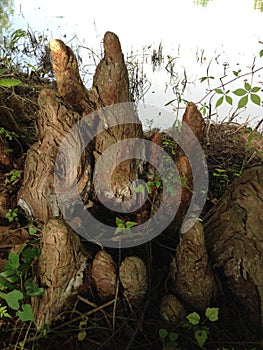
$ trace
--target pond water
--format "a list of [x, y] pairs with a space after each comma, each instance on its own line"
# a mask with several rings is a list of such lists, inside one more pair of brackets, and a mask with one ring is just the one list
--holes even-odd
[[[95, 1], [91, 3], [80, 0], [75, 0], [74, 4], [64, 1], [14, 0], [14, 13], [10, 17], [11, 29], [28, 29], [46, 34], [48, 38], [59, 38], [72, 47], [77, 48], [83, 62], [85, 82], [88, 88], [91, 84], [97, 56], [91, 53], [91, 49], [100, 56], [102, 48], [102, 37], [107, 30], [113, 31], [119, 36], [126, 59], [138, 70], [139, 77], [143, 80], [142, 89], [145, 93], [142, 99], [145, 103], [167, 109], [180, 118], [184, 109], [178, 109], [178, 97], [195, 102], [209, 103], [212, 94], [202, 100], [208, 91], [235, 78], [233, 71], [243, 74], [263, 67], [263, 57], [259, 57], [259, 53], [263, 48], [263, 26], [263, 0], [167, 0], [160, 3], [135, 0], [124, 5], [123, 1]], [[236, 120], [241, 122], [253, 117], [252, 125], [256, 125], [262, 118], [262, 107], [249, 102], [246, 109], [242, 109]], [[244, 86], [244, 79], [253, 86], [262, 87], [262, 69], [252, 75], [245, 76], [224, 87], [232, 91]], [[226, 103], [214, 110], [212, 118], [222, 120], [231, 116], [236, 109], [238, 98], [234, 102], [232, 107]], [[201, 83], [200, 78], [207, 76], [214, 77]], [[219, 96], [214, 96], [211, 101], [213, 108]], [[175, 120], [173, 118], [165, 122], [165, 128]], [[156, 59], [154, 66], [152, 60], [153, 54]], [[173, 103], [165, 106], [170, 101], [177, 98]]]

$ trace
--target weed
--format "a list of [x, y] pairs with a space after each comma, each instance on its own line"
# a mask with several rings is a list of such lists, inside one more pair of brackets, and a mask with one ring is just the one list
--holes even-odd
[[133, 227], [137, 225], [137, 223], [135, 222], [129, 221], [125, 221], [117, 217], [115, 219], [117, 227], [114, 233], [115, 235], [121, 233], [121, 232], [126, 234], [130, 235], [132, 234], [131, 229]]
[[33, 297], [38, 296], [44, 293], [44, 288], [38, 288], [33, 281], [31, 276], [31, 269], [36, 258], [38, 258], [40, 251], [36, 245], [24, 244], [19, 253], [10, 252], [8, 256], [8, 260], [1, 273], [0, 274], [0, 297], [6, 302], [6, 306], [0, 308], [0, 314], [3, 317], [11, 317], [7, 311], [7, 307], [16, 312], [15, 314], [22, 322], [33, 321], [34, 318], [31, 305], [26, 303], [26, 299], [29, 297]]
[[10, 223], [14, 221], [16, 221], [17, 223], [18, 219], [18, 208], [14, 208], [16, 209], [9, 209], [5, 216], [6, 220], [7, 218]]
[[9, 174], [10, 178], [6, 181], [8, 182], [12, 182], [12, 183], [21, 178], [22, 171], [16, 169], [12, 169]]
[[205, 312], [205, 318], [201, 323], [201, 316], [196, 312], [191, 313], [186, 316], [186, 321], [178, 325], [178, 332], [170, 332], [163, 328], [159, 329], [159, 337], [162, 341], [167, 347], [177, 346], [178, 344], [177, 342], [180, 336], [179, 328], [181, 327], [188, 330], [192, 333], [197, 344], [201, 349], [204, 349], [204, 345], [208, 339], [210, 327], [204, 324], [208, 322], [214, 322], [218, 320], [218, 316], [219, 308], [210, 308], [208, 307]]

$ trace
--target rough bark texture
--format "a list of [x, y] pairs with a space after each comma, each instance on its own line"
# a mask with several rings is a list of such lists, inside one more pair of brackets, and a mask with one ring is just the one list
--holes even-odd
[[185, 320], [186, 315], [186, 311], [184, 306], [180, 300], [174, 295], [172, 294], [168, 294], [162, 298], [160, 305], [160, 314], [162, 318], [166, 321], [176, 324], [178, 324]]
[[123, 293], [126, 299], [130, 306], [138, 306], [145, 298], [146, 293], [148, 288], [148, 279], [147, 270], [143, 260], [138, 257], [131, 256], [124, 259], [121, 264], [119, 270], [119, 275], [120, 281], [124, 290]]
[[[196, 152], [195, 144], [200, 142], [201, 137], [204, 124], [204, 121], [201, 114], [194, 103], [190, 102], [187, 107], [183, 116], [183, 122], [181, 135], [184, 135], [180, 140], [180, 145], [177, 145], [175, 157], [176, 167], [179, 173], [180, 178], [177, 180], [175, 174], [171, 174], [171, 170], [167, 169], [167, 178], [168, 180], [170, 175], [170, 181], [176, 193], [171, 193], [167, 202], [167, 212], [173, 208], [171, 204], [177, 202], [178, 204], [178, 209], [171, 223], [165, 231], [164, 241], [171, 246], [175, 247], [178, 242], [178, 232], [193, 196], [193, 178], [192, 167], [198, 168], [201, 164], [191, 164], [189, 160], [189, 155], [197, 161], [199, 156]], [[160, 194], [157, 194], [154, 206], [158, 207], [160, 198]], [[181, 193], [179, 197], [178, 193]]]
[[[74, 204], [76, 197], [74, 190], [76, 186], [84, 204], [89, 203], [89, 199], [92, 195], [92, 178], [94, 167], [94, 163], [107, 148], [119, 141], [143, 136], [142, 127], [132, 104], [122, 106], [116, 110], [112, 109], [108, 113], [103, 107], [124, 102], [130, 102], [128, 75], [118, 38], [115, 34], [107, 32], [104, 39], [105, 56], [97, 68], [94, 79], [93, 89], [89, 91], [85, 88], [80, 78], [77, 61], [71, 49], [59, 40], [52, 40], [50, 45], [53, 61], [53, 66], [57, 81], [58, 92], [46, 89], [41, 92], [38, 100], [40, 108], [37, 123], [38, 141], [28, 149], [25, 165], [23, 184], [18, 194], [18, 205], [32, 218], [38, 219], [46, 225], [43, 232], [41, 254], [39, 261], [39, 268], [40, 284], [46, 286], [45, 294], [33, 302], [37, 326], [41, 327], [44, 323], [51, 323], [77, 290], [75, 284], [79, 285], [78, 274], [85, 269], [85, 256], [81, 252], [79, 240], [72, 231], [68, 229], [64, 222], [53, 218], [62, 216], [56, 198], [57, 193], [54, 181], [54, 171], [59, 171], [59, 177], [66, 185], [66, 192], [61, 194], [65, 203], [69, 204], [67, 210], [74, 210]], [[130, 157], [115, 168], [118, 163], [118, 155], [123, 156], [129, 155], [129, 149], [127, 145], [118, 147], [96, 175], [99, 184], [103, 184], [110, 179], [111, 194], [103, 190], [103, 200], [112, 200], [112, 193], [123, 208], [131, 207], [138, 198], [134, 195], [133, 202], [126, 203], [126, 199], [132, 198], [132, 183], [138, 176], [141, 161]], [[70, 137], [66, 148], [61, 151], [60, 146], [75, 124], [85, 118], [84, 130], [79, 130]], [[96, 144], [92, 141], [82, 154], [87, 136], [91, 139], [98, 133]], [[138, 148], [130, 146], [137, 151], [134, 158], [140, 158], [144, 151], [142, 147]], [[109, 168], [113, 176], [105, 175]], [[75, 159], [80, 159], [79, 163], [76, 167]], [[105, 297], [105, 293], [100, 291], [101, 297]], [[74, 217], [74, 213], [70, 212], [70, 218]], [[80, 221], [77, 225], [85, 224]], [[73, 218], [78, 222], [78, 217]]]
[[[118, 37], [113, 33], [107, 32], [104, 37], [104, 57], [97, 67], [93, 82], [92, 93], [95, 98], [96, 95], [96, 104], [99, 116], [98, 135], [96, 138], [95, 159], [113, 144], [117, 147], [113, 150], [107, 158], [107, 163], [101, 167], [95, 178], [97, 182], [102, 184], [109, 181], [107, 169], [109, 168], [113, 170], [110, 183], [113, 192], [98, 189], [98, 193], [105, 203], [111, 202], [113, 194], [117, 202], [122, 202], [123, 209], [127, 210], [131, 210], [138, 200], [138, 196], [134, 196], [132, 192], [132, 182], [138, 178], [138, 174], [141, 163], [140, 159], [144, 154], [144, 149], [142, 147], [136, 147], [136, 138], [143, 138], [142, 126], [139, 120], [132, 103], [129, 88], [128, 72], [125, 64]], [[118, 105], [114, 108], [104, 110], [100, 110], [102, 106], [112, 106], [121, 103], [125, 103], [122, 105]], [[131, 139], [129, 145], [125, 144], [116, 145], [117, 141]], [[119, 159], [127, 156], [131, 159], [126, 160], [120, 163]], [[130, 150], [136, 150], [133, 158], [129, 156]]]
[[32, 305], [37, 327], [40, 328], [46, 324], [51, 324], [70, 301], [72, 302], [73, 298], [83, 286], [85, 281], [85, 271], [87, 267], [87, 261], [90, 255], [83, 250], [79, 237], [66, 225], [63, 220], [57, 219], [50, 219], [43, 229], [41, 241], [41, 253], [38, 266], [38, 276], [40, 285], [45, 287], [44, 294], [39, 297], [32, 298]]
[[260, 324], [259, 319], [263, 327], [263, 235], [262, 231], [263, 225], [263, 218], [262, 214], [263, 206], [263, 166], [247, 169], [240, 178], [233, 182], [229, 189], [218, 203], [211, 211], [205, 222], [205, 231], [208, 250], [211, 257], [214, 268], [221, 276], [222, 284], [226, 286], [251, 313], [251, 317], [256, 325]]
[[50, 48], [52, 55], [53, 68], [55, 73], [58, 90], [58, 94], [70, 105], [77, 111], [80, 113], [90, 114], [94, 109], [94, 106], [89, 96], [89, 92], [85, 87], [80, 77], [77, 60], [72, 50], [67, 46], [60, 40], [55, 39], [50, 41]]
[[206, 249], [205, 240], [202, 223], [197, 221], [193, 227], [188, 231], [181, 234], [180, 241], [176, 249], [176, 254], [172, 261], [170, 270], [173, 288], [175, 292], [180, 298], [184, 300], [187, 305], [197, 309], [204, 310], [209, 306], [216, 288], [216, 284]]
[[[56, 201], [56, 197], [54, 185], [54, 166], [59, 146], [63, 139], [67, 134], [76, 122], [80, 119], [80, 115], [72, 110], [62, 99], [58, 97], [54, 91], [46, 89], [42, 91], [39, 97], [40, 112], [38, 122], [39, 141], [32, 146], [27, 153], [25, 165], [23, 185], [18, 195], [18, 203], [31, 217], [36, 218], [45, 223], [51, 218], [59, 215], [59, 209]], [[64, 169], [71, 169], [70, 164], [75, 154], [70, 154], [70, 147], [63, 160]], [[76, 172], [72, 174], [65, 174], [67, 177], [69, 190], [76, 177], [80, 182], [80, 178]], [[88, 171], [88, 164], [89, 159], [85, 159], [81, 165], [79, 171], [83, 175], [83, 167]], [[81, 137], [80, 139], [80, 147], [81, 145]]]
[[2, 134], [1, 136], [0, 134], [0, 168], [6, 169], [10, 168], [11, 162], [10, 156], [7, 152], [7, 151], [9, 147], [8, 143]]
[[104, 300], [112, 298], [115, 296], [117, 284], [117, 269], [116, 265], [111, 256], [103, 250], [100, 250], [95, 256], [92, 263], [92, 267], [91, 271], [93, 282], [94, 280], [95, 287], [100, 298]]
[[[95, 148], [94, 143], [90, 142], [87, 152], [81, 160], [78, 171], [69, 171], [72, 167], [71, 161], [77, 157], [75, 148], [69, 146], [59, 160], [64, 168], [62, 172], [64, 178], [68, 182], [67, 201], [71, 200], [74, 205], [74, 198], [70, 197], [71, 189], [77, 179], [78, 189], [85, 200], [91, 187], [91, 180], [94, 160], [93, 153], [96, 159], [110, 146], [121, 140], [142, 137], [142, 126], [136, 114], [132, 104], [106, 111], [101, 107], [130, 101], [128, 75], [118, 38], [115, 34], [107, 32], [104, 39], [105, 51], [105, 56], [97, 68], [94, 78], [93, 88], [90, 92], [85, 88], [80, 78], [77, 62], [72, 50], [59, 40], [52, 40], [50, 44], [58, 89], [58, 96], [51, 90], [43, 90], [39, 97], [40, 109], [37, 126], [39, 136], [38, 141], [29, 149], [26, 161], [23, 187], [19, 193], [19, 205], [31, 216], [45, 222], [51, 217], [58, 215], [58, 207], [55, 199], [53, 175], [55, 162], [58, 149], [63, 139], [71, 129], [82, 117], [86, 117], [86, 133], [90, 129], [89, 135], [91, 139], [98, 133]], [[112, 196], [124, 208], [134, 205], [139, 196], [133, 196], [133, 201], [127, 204], [126, 200], [132, 198], [132, 181], [137, 179], [141, 161], [130, 159], [123, 162], [118, 166], [118, 156], [130, 154], [127, 146], [120, 145], [111, 154], [95, 175], [95, 179], [100, 185], [110, 181], [107, 173], [113, 173], [110, 183], [111, 189], [107, 191], [99, 188], [97, 194], [101, 196], [101, 200], [112, 201]], [[85, 135], [79, 135], [79, 150], [85, 141]], [[142, 148], [138, 148], [137, 154], [134, 158], [140, 158], [144, 151]], [[126, 115], [129, 115], [129, 123], [125, 125]], [[90, 113], [98, 109], [97, 113]], [[112, 125], [116, 125], [108, 129]]]

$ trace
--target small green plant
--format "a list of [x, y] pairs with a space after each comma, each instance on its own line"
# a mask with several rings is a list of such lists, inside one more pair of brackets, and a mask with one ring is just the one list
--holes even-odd
[[174, 347], [178, 345], [177, 341], [179, 337], [179, 333], [173, 332], [168, 332], [168, 330], [164, 328], [160, 328], [162, 329], [159, 329], [159, 337], [162, 341], [167, 347]]
[[131, 229], [133, 227], [137, 225], [137, 223], [132, 221], [125, 221], [117, 217], [116, 218], [115, 220], [117, 227], [114, 233], [115, 235], [121, 233], [121, 232], [126, 234], [130, 235], [132, 234]]
[[205, 324], [209, 321], [210, 322], [214, 322], [218, 320], [218, 316], [219, 310], [218, 308], [210, 308], [208, 307], [205, 312], [205, 318], [201, 323], [201, 316], [196, 312], [191, 313], [186, 316], [186, 321], [182, 323], [177, 326], [178, 331], [169, 332], [167, 329], [163, 328], [159, 329], [159, 337], [164, 345], [168, 347], [178, 346], [178, 341], [180, 334], [179, 328], [181, 327], [193, 332], [194, 338], [198, 346], [202, 349], [204, 349], [204, 345], [208, 339], [209, 333], [209, 326]]
[[81, 322], [80, 320], [79, 326], [78, 341], [84, 341], [85, 337], [86, 339], [87, 334], [86, 330], [87, 326], [87, 320], [82, 320]]
[[152, 191], [156, 191], [154, 190], [160, 188], [161, 184], [162, 183], [158, 180], [154, 181], [148, 181], [146, 184], [148, 193], [151, 194], [154, 192]]
[[5, 216], [6, 220], [7, 218], [10, 223], [14, 221], [16, 221], [17, 223], [18, 219], [18, 208], [14, 208], [16, 209], [9, 209]]
[[12, 170], [11, 170], [9, 174], [10, 178], [8, 181], [11, 182], [15, 182], [16, 180], [21, 178], [22, 171], [14, 169]]
[[166, 187], [169, 194], [173, 197], [175, 196], [177, 192], [176, 193], [175, 185], [179, 183], [180, 182], [182, 182], [176, 178], [173, 173], [174, 172], [169, 172], [165, 178], [163, 179], [163, 183]]
[[199, 347], [203, 349], [203, 347], [207, 340], [209, 335], [209, 327], [204, 324], [208, 321], [213, 322], [214, 322], [218, 320], [218, 315], [219, 309], [217, 308], [210, 308], [208, 307], [205, 312], [205, 316], [206, 316], [205, 320], [201, 323], [201, 319], [200, 315], [196, 312], [191, 313], [186, 317], [187, 321], [184, 325], [184, 327], [194, 332], [194, 337]]
[[220, 95], [222, 95], [217, 101], [215, 107], [217, 108], [222, 104], [224, 100], [229, 104], [231, 105], [233, 104], [233, 100], [231, 96], [229, 96], [229, 94], [230, 90], [225, 91], [225, 92], [221, 89], [215, 89], [215, 92]]
[[0, 87], [13, 87], [18, 86], [22, 84], [23, 84], [21, 80], [13, 78], [11, 75], [12, 74], [5, 74], [7, 73], [7, 69], [3, 68], [4, 69], [0, 69]]
[[32, 235], [36, 235], [38, 232], [37, 228], [32, 224], [31, 224], [28, 229], [29, 234]]
[[228, 177], [227, 172], [225, 169], [219, 168], [215, 168], [214, 173], [213, 171], [213, 176], [216, 177], [220, 178], [220, 182], [221, 181], [224, 183], [228, 181]]
[[137, 193], [143, 193], [144, 195], [145, 190], [144, 186], [141, 184], [140, 184], [134, 188], [134, 191]]
[[0, 318], [12, 318], [8, 312], [7, 311], [7, 306], [2, 306], [0, 302]]
[[6, 302], [6, 306], [0, 308], [0, 314], [8, 318], [7, 307], [16, 312], [16, 316], [22, 321], [33, 321], [34, 318], [31, 305], [26, 303], [26, 298], [38, 296], [44, 293], [44, 289], [36, 286], [31, 277], [31, 271], [35, 258], [39, 256], [40, 252], [39, 248], [37, 246], [24, 244], [19, 253], [9, 252], [8, 261], [0, 275], [0, 297]]
[[2, 135], [10, 141], [11, 141], [15, 138], [18, 138], [18, 135], [14, 132], [9, 131], [2, 127], [0, 127], [0, 135]]
[[249, 83], [245, 81], [244, 86], [244, 88], [239, 88], [232, 92], [237, 96], [241, 97], [241, 98], [238, 103], [238, 108], [242, 108], [246, 106], [248, 102], [248, 97], [250, 97], [251, 102], [260, 106], [261, 102], [261, 99], [259, 95], [257, 94], [255, 94], [261, 90], [261, 87], [255, 86], [257, 87], [252, 87]]

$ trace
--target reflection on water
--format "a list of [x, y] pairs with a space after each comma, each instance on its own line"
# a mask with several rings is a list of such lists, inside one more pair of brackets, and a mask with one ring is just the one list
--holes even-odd
[[3, 40], [3, 31], [9, 27], [10, 17], [14, 12], [14, 0], [1, 0], [0, 5], [0, 44]]
[[254, 0], [254, 9], [259, 9], [262, 13], [263, 11], [263, 0]]
[[[257, 10], [261, 10], [259, 11], [263, 12], [263, 0], [254, 0], [254, 9]], [[194, 0], [194, 4], [196, 5], [200, 5], [201, 6], [206, 7], [210, 0]]]
[[[204, 7], [206, 7], [208, 3], [210, 0], [195, 0], [194, 3], [196, 5], [200, 5]], [[258, 0], [254, 0], [256, 1]]]
[[[81, 18], [81, 13], [77, 20], [66, 11], [73, 9], [65, 3], [65, 7], [55, 10], [51, 4], [52, 0], [47, 0], [42, 4], [41, 0], [29, 0], [21, 5], [21, 0], [0, 0], [0, 28], [7, 26], [10, 20], [9, 33], [13, 33], [15, 29], [27, 29], [29, 34], [25, 41], [23, 53], [29, 56], [18, 62], [23, 62], [27, 71], [33, 70], [41, 76], [50, 73], [46, 68], [46, 62], [50, 66], [48, 46], [48, 42], [53, 36], [62, 39], [77, 54], [82, 78], [86, 87], [91, 87], [96, 66], [103, 55], [101, 40], [105, 29], [115, 31], [120, 37], [130, 79], [130, 87], [136, 101], [142, 100], [147, 104], [158, 105], [173, 111], [180, 117], [184, 110], [184, 101], [200, 102], [203, 109], [214, 106], [217, 96], [210, 103], [213, 96], [208, 92], [223, 85], [235, 77], [234, 72], [238, 72], [249, 80], [252, 67], [255, 71], [262, 62], [258, 52], [263, 48], [259, 43], [262, 39], [260, 18], [263, 14], [263, 0], [254, 0], [250, 0], [245, 3], [237, 0], [188, 0], [173, 2], [172, 12], [176, 14], [178, 21], [174, 21], [166, 10], [163, 17], [158, 13], [158, 19], [166, 31], [160, 33], [155, 31], [155, 16], [151, 15], [143, 25], [134, 26], [131, 37], [129, 28], [122, 26], [121, 15], [110, 19], [106, 26], [104, 22], [109, 18], [97, 9], [85, 19]], [[262, 115], [262, 108], [250, 103], [248, 110], [243, 110], [240, 116], [240, 120], [246, 119], [248, 115], [258, 118]], [[235, 106], [229, 106], [225, 103], [213, 114], [214, 118], [226, 118], [235, 112]], [[244, 77], [228, 86], [231, 90], [243, 87]], [[253, 73], [253, 84], [262, 87], [262, 75]], [[232, 12], [239, 8], [241, 12], [235, 19], [235, 30], [232, 30], [233, 24]], [[150, 29], [147, 33], [146, 43], [141, 41], [143, 31], [147, 25]], [[191, 30], [184, 30], [187, 20], [191, 25]], [[231, 26], [221, 25], [222, 18]], [[12, 23], [11, 16], [15, 3], [15, 9]], [[206, 102], [203, 96], [210, 94]], [[88, 22], [94, 16], [93, 24]], [[192, 23], [197, 23], [192, 31]], [[33, 42], [34, 53], [30, 48]], [[169, 18], [173, 20], [169, 26]], [[19, 60], [18, 54], [15, 60]]]

